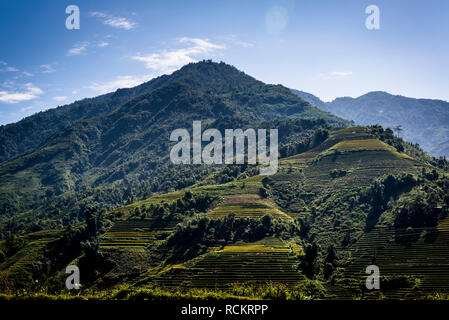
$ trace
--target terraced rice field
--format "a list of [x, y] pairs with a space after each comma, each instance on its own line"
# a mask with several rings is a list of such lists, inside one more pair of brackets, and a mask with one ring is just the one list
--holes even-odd
[[0, 264], [0, 277], [2, 270], [8, 270], [7, 275], [15, 281], [27, 283], [35, 280], [31, 278], [35, 272], [36, 267], [42, 260], [45, 248], [49, 243], [56, 240], [60, 237], [61, 233], [55, 230], [45, 230], [33, 233], [32, 233], [25, 236], [26, 245], [15, 254], [2, 264]]
[[336, 131], [330, 132], [328, 139], [321, 144], [321, 145], [316, 148], [316, 150], [323, 151], [331, 147], [337, 143], [341, 141], [355, 140], [366, 139], [370, 139], [375, 138], [369, 131], [366, 127], [353, 127], [349, 128], [341, 129]]
[[298, 260], [295, 259], [291, 251], [288, 247], [272, 247], [265, 245], [250, 245], [228, 246], [196, 259], [193, 267], [175, 267], [157, 277], [152, 279], [157, 285], [169, 288], [204, 288], [225, 290], [230, 288], [235, 284], [264, 284], [269, 281], [284, 284], [288, 286], [293, 286], [304, 280], [304, 276], [297, 270], [297, 266]]
[[250, 194], [248, 195], [239, 195], [229, 196], [225, 198], [224, 202], [219, 205], [207, 214], [211, 217], [225, 217], [232, 213], [237, 217], [259, 218], [266, 214], [270, 214], [274, 217], [290, 219], [290, 217], [277, 208], [273, 201], [266, 199], [262, 199], [259, 195]]
[[[424, 229], [416, 229], [411, 232], [407, 232], [407, 237], [421, 235], [425, 231], [430, 235], [427, 240], [420, 239], [419, 241], [409, 244], [404, 243], [404, 234], [397, 235], [393, 229], [378, 228], [364, 236], [350, 249], [353, 262], [346, 268], [343, 278], [334, 286], [329, 286], [328, 290], [337, 298], [352, 298], [361, 294], [359, 289], [363, 287], [367, 276], [365, 270], [367, 266], [373, 264], [379, 266], [381, 279], [410, 278], [410, 283], [401, 284], [394, 287], [382, 289], [381, 281], [381, 292], [385, 297], [398, 299], [407, 298], [420, 298], [437, 293], [449, 293], [449, 217], [436, 228]], [[365, 296], [378, 297], [379, 292], [375, 290], [370, 293], [365, 293]]]
[[365, 150], [388, 150], [391, 148], [390, 147], [381, 141], [377, 139], [359, 139], [355, 140], [347, 140], [339, 142], [330, 148], [328, 150], [332, 150], [336, 149], [342, 151]]
[[133, 248], [142, 248], [155, 241], [155, 234], [163, 232], [168, 232], [173, 229], [169, 228], [163, 229], [153, 228], [153, 220], [144, 220], [142, 221], [117, 221], [110, 230], [102, 236], [100, 246], [102, 248], [118, 248], [122, 247]]
[[404, 153], [400, 153], [395, 151], [392, 147], [377, 139], [359, 139], [355, 140], [346, 140], [339, 142], [327, 150], [351, 151], [375, 150], [383, 150], [392, 152], [396, 156], [408, 159], [414, 159]]
[[[329, 155], [322, 158], [316, 163], [310, 165], [304, 169], [304, 174], [307, 184], [312, 188], [316, 188], [318, 192], [322, 187], [329, 187], [336, 189], [357, 186], [369, 185], [373, 180], [386, 174], [404, 173], [405, 172], [415, 174], [419, 172], [419, 167], [415, 165], [414, 161], [406, 158], [398, 157], [390, 151], [382, 150], [366, 150], [362, 152], [357, 152], [357, 156], [354, 156], [353, 152], [346, 152], [335, 155]], [[346, 175], [338, 178], [332, 179], [329, 173], [334, 169], [347, 170]]]

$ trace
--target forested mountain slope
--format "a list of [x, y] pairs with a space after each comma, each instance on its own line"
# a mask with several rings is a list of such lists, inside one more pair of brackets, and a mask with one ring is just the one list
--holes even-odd
[[[206, 61], [188, 65], [168, 77], [161, 78], [151, 86], [156, 88], [134, 98], [107, 114], [75, 122], [67, 127], [55, 132], [37, 148], [20, 156], [0, 164], [0, 207], [2, 219], [7, 219], [10, 230], [19, 230], [24, 217], [30, 222], [39, 217], [39, 221], [45, 220], [47, 226], [77, 221], [84, 205], [96, 203], [108, 208], [132, 201], [134, 196], [142, 197], [154, 192], [174, 190], [193, 183], [215, 168], [206, 166], [173, 166], [169, 160], [170, 147], [175, 143], [169, 141], [170, 133], [176, 128], [192, 128], [192, 120], [203, 120], [204, 128], [208, 125], [218, 129], [260, 126], [262, 121], [274, 121], [278, 119], [324, 119], [317, 123], [311, 122], [301, 130], [326, 124], [347, 125], [348, 122], [316, 108], [294, 95], [286, 88], [279, 85], [267, 85], [226, 64]], [[42, 224], [36, 224], [36, 228], [42, 228]], [[262, 124], [266, 126], [275, 124]]]

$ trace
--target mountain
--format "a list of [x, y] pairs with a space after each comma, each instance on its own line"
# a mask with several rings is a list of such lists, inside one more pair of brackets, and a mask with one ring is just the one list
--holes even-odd
[[25, 118], [19, 122], [0, 126], [0, 162], [2, 162], [36, 148], [54, 133], [62, 129], [67, 127], [77, 121], [92, 118], [110, 113], [112, 111], [119, 106], [144, 93], [149, 92], [159, 87], [169, 80], [170, 76], [164, 75], [148, 82], [133, 88], [119, 89], [117, 91], [93, 98], [88, 98], [63, 106], [45, 111], [40, 112]]
[[[0, 163], [31, 150], [37, 147], [54, 133], [67, 127], [79, 120], [84, 120], [108, 114], [120, 106], [139, 96], [159, 88], [166, 83], [174, 81], [189, 82], [193, 86], [208, 91], [216, 93], [228, 91], [236, 85], [234, 89], [239, 89], [238, 82], [242, 80], [246, 82], [251, 78], [254, 88], [264, 84], [248, 76], [239, 71], [233, 74], [229, 73], [230, 81], [221, 83], [219, 75], [217, 79], [212, 78], [213, 74], [216, 70], [207, 75], [208, 70], [204, 69], [206, 73], [202, 75], [197, 74], [192, 78], [188, 78], [194, 75], [183, 72], [175, 72], [170, 75], [163, 75], [133, 88], [129, 88], [119, 89], [113, 92], [93, 98], [87, 98], [67, 105], [41, 112], [25, 118], [19, 122], [0, 126]], [[322, 116], [328, 119], [338, 119], [329, 114]], [[314, 111], [312, 111], [310, 117], [315, 117]], [[242, 99], [247, 99], [247, 97], [242, 97]], [[304, 112], [303, 116], [307, 116]]]
[[394, 95], [384, 92], [371, 92], [356, 98], [344, 97], [338, 98], [331, 102], [325, 103], [315, 96], [298, 90], [293, 90], [293, 92], [303, 99], [323, 110], [328, 111], [336, 115], [346, 119], [351, 120], [360, 125], [368, 125], [379, 124], [385, 127], [394, 128], [399, 125], [402, 127], [403, 131], [397, 133], [406, 140], [417, 143], [426, 151], [435, 156], [445, 156], [449, 157], [449, 152], [446, 147], [449, 140], [449, 102], [438, 100], [409, 98], [398, 95]]
[[322, 110], [326, 110], [327, 106], [328, 105], [319, 98], [312, 94], [302, 91], [294, 89], [291, 89], [291, 91], [302, 99], [317, 107]]
[[[170, 147], [174, 144], [169, 140], [171, 131], [178, 128], [192, 128], [192, 120], [202, 120], [206, 126], [218, 128], [241, 128], [259, 125], [273, 125], [273, 121], [291, 119], [311, 120], [291, 124], [291, 128], [298, 128], [298, 132], [288, 132], [292, 135], [318, 128], [327, 124], [348, 125], [347, 121], [320, 110], [291, 93], [289, 89], [279, 85], [267, 85], [226, 64], [206, 61], [187, 65], [171, 75], [159, 78], [148, 83], [132, 89], [119, 91], [99, 98], [98, 104], [100, 109], [109, 104], [104, 101], [124, 101], [130, 99], [108, 113], [92, 116], [86, 111], [95, 109], [95, 99], [79, 108], [86, 119], [76, 121], [52, 134], [37, 147], [0, 164], [0, 221], [8, 225], [8, 229], [17, 231], [29, 228], [36, 230], [46, 227], [57, 226], [75, 222], [82, 218], [83, 208], [89, 204], [100, 204], [105, 208], [112, 208], [156, 192], [175, 190], [192, 184], [215, 168], [208, 166], [174, 166], [169, 160]], [[288, 140], [287, 135], [280, 135], [281, 143]], [[73, 114], [74, 106], [67, 106], [68, 113]], [[38, 115], [30, 118], [30, 123], [39, 119]], [[115, 96], [120, 96], [124, 99], [113, 100]], [[37, 125], [36, 132], [45, 126]]]

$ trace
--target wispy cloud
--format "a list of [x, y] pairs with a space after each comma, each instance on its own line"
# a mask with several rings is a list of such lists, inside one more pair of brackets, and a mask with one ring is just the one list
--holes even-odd
[[254, 44], [250, 42], [239, 40], [237, 36], [233, 35], [232, 35], [225, 37], [225, 40], [229, 42], [233, 45], [243, 47], [245, 48], [254, 47]]
[[109, 43], [105, 41], [101, 41], [96, 45], [99, 47], [105, 47], [109, 45]]
[[104, 82], [94, 82], [90, 85], [85, 87], [94, 91], [100, 94], [102, 94], [114, 91], [119, 88], [127, 88], [136, 86], [153, 78], [153, 75], [135, 76], [127, 75], [125, 76], [120, 76], [113, 80]]
[[109, 16], [107, 14], [102, 12], [94, 11], [95, 12], [90, 12], [90, 16], [95, 17], [101, 18], [105, 18]]
[[8, 63], [4, 61], [0, 61], [0, 66], [4, 66], [0, 68], [0, 72], [17, 72], [20, 70], [16, 68], [8, 65]]
[[5, 80], [2, 84], [3, 87], [12, 89], [16, 87], [16, 84], [14, 80], [8, 79], [9, 80]]
[[119, 28], [127, 30], [133, 29], [135, 25], [135, 23], [126, 19], [127, 18], [118, 18], [112, 17], [114, 18], [110, 18], [104, 21], [104, 24], [108, 25], [115, 28]]
[[91, 17], [96, 17], [102, 20], [103, 24], [107, 25], [111, 27], [116, 28], [127, 30], [131, 30], [132, 29], [136, 26], [135, 22], [129, 19], [122, 17], [118, 17], [102, 12], [90, 12]]
[[20, 70], [14, 67], [8, 66], [6, 67], [2, 68], [1, 67], [0, 72], [17, 72]]
[[41, 73], [52, 73], [56, 71], [53, 66], [53, 64], [42, 64], [44, 65], [40, 65], [41, 71]]
[[31, 83], [25, 83], [22, 87], [12, 91], [0, 91], [0, 102], [8, 103], [12, 104], [30, 100], [37, 98], [40, 95], [44, 93], [42, 90]]
[[75, 46], [68, 50], [67, 55], [70, 56], [78, 55], [83, 54], [87, 51], [87, 48], [89, 44], [88, 42], [84, 42], [80, 43], [75, 45]]
[[218, 50], [226, 49], [224, 45], [215, 44], [206, 39], [184, 37], [177, 39], [177, 43], [185, 45], [183, 48], [164, 50], [159, 53], [154, 53], [147, 55], [136, 55], [131, 58], [134, 60], [144, 62], [146, 67], [159, 73], [169, 73], [186, 64], [192, 62], [196, 62], [195, 57], [201, 55], [210, 54]]

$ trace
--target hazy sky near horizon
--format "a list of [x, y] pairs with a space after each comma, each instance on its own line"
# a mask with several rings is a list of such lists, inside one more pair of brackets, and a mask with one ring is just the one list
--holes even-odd
[[[309, 92], [326, 101], [343, 96], [357, 97], [370, 91], [385, 91], [410, 97], [449, 100], [449, 0], [410, 1], [392, 0], [321, 0], [294, 1], [290, 0], [215, 1], [81, 0], [2, 0], [0, 4], [0, 124], [14, 122], [39, 111], [109, 92], [121, 87], [135, 86], [156, 76], [174, 71], [186, 63], [207, 59], [226, 62], [262, 81]], [[369, 30], [365, 27], [366, 9], [371, 4], [380, 8], [380, 30]], [[80, 10], [80, 30], [68, 30], [65, 23], [68, 16], [65, 11], [68, 5], [77, 5]]]

